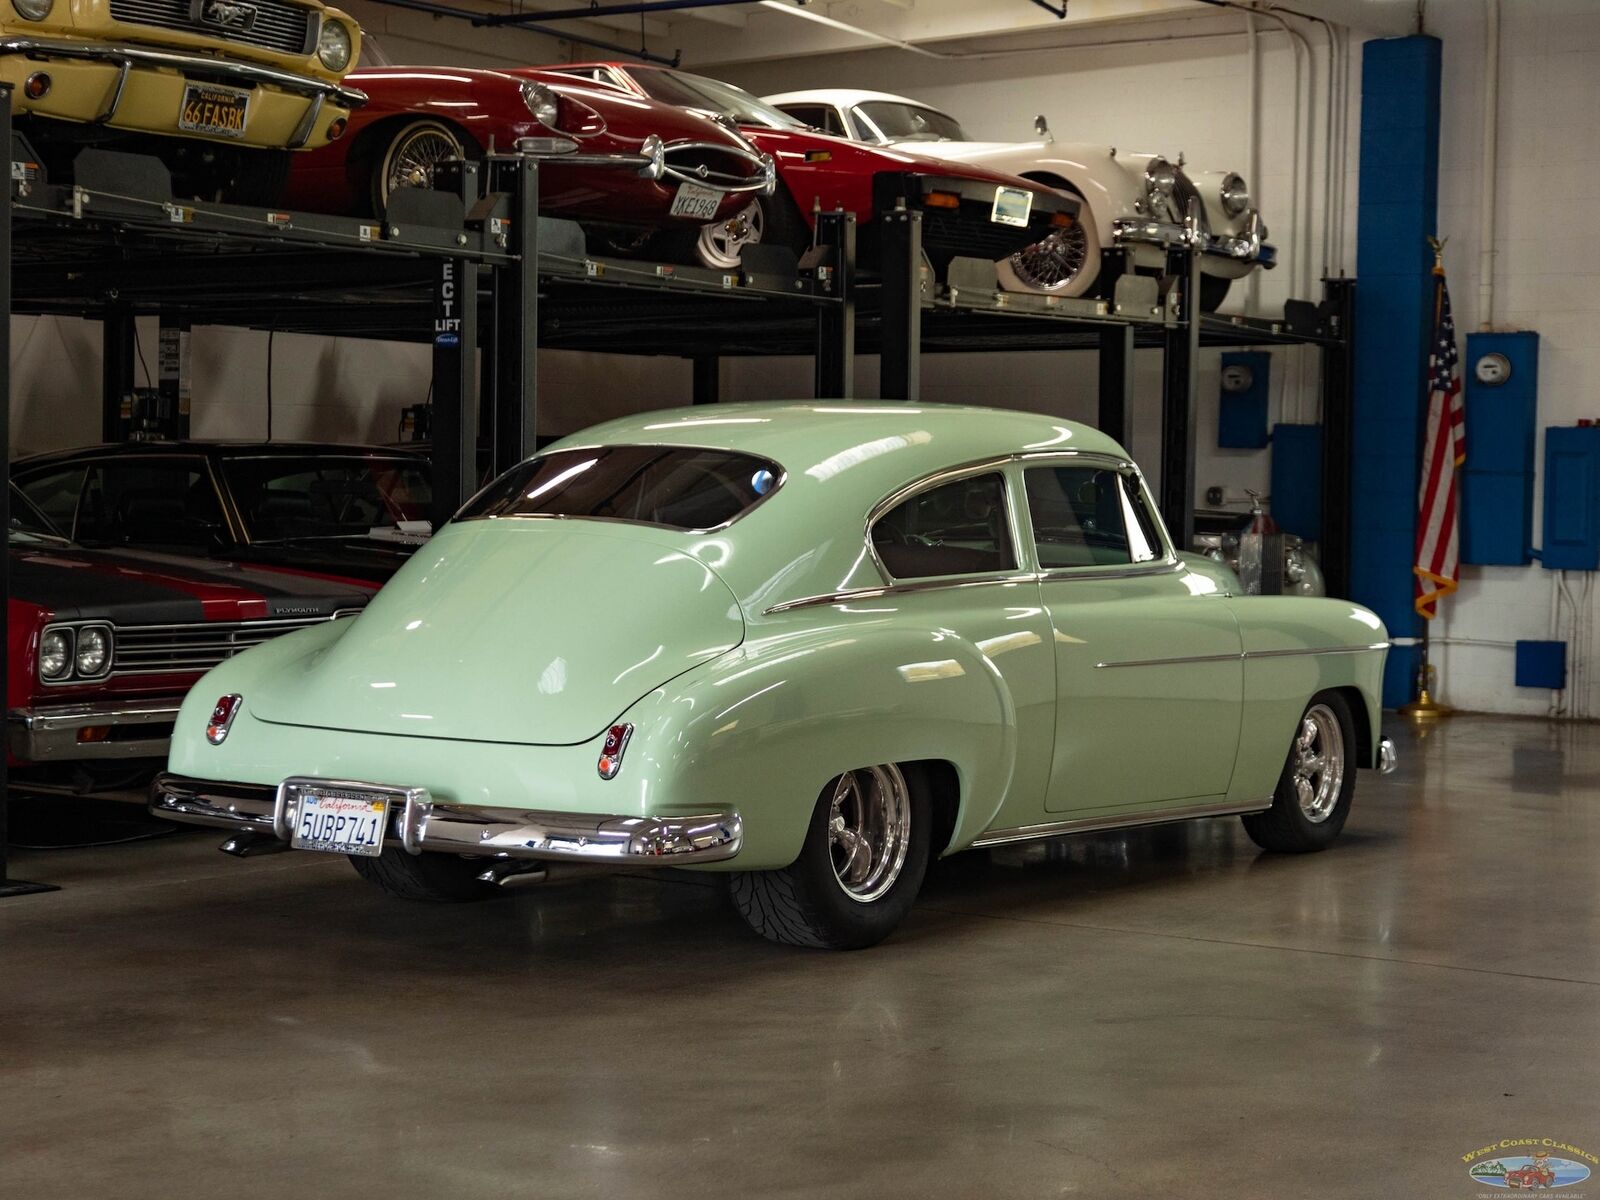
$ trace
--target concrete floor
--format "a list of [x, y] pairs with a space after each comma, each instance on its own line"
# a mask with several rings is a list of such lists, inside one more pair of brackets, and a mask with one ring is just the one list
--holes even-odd
[[0, 901], [0, 1197], [745, 1197], [1464, 1197], [1504, 1193], [1469, 1181], [1462, 1155], [1505, 1138], [1548, 1137], [1600, 1152], [1600, 730], [1463, 716], [1420, 743], [1398, 730], [1403, 766], [1388, 780], [1364, 773], [1347, 834], [1331, 853], [1298, 859], [1259, 856], [1234, 819], [967, 856], [941, 864], [903, 932], [875, 951], [840, 956], [773, 947], [751, 936], [705, 879], [612, 877], [477, 907], [431, 908], [394, 902], [360, 883], [343, 861], [305, 854], [232, 861], [206, 832], [102, 849], [17, 853], [12, 874], [62, 884], [62, 892]]

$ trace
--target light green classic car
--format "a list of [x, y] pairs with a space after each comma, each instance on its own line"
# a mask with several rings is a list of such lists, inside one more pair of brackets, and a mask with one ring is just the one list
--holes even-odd
[[1394, 749], [1380, 734], [1379, 686], [1388, 638], [1375, 615], [1348, 601], [1241, 596], [1227, 567], [1174, 550], [1138, 470], [1118, 444], [1090, 428], [1044, 416], [975, 408], [852, 403], [769, 403], [657, 412], [600, 426], [556, 444], [491, 484], [404, 566], [359, 616], [275, 639], [212, 670], [185, 701], [151, 807], [160, 816], [235, 829], [223, 848], [239, 853], [293, 847], [348, 855], [361, 876], [404, 898], [465, 901], [543, 875], [559, 863], [728, 871], [734, 904], [757, 931], [783, 943], [853, 949], [880, 941], [909, 911], [932, 855], [1080, 832], [1237, 813], [1263, 848], [1296, 852], [1327, 847], [1347, 820], [1358, 767], [1391, 768]]

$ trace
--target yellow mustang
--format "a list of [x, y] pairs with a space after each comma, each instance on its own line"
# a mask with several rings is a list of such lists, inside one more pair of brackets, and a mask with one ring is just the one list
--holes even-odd
[[[361, 34], [355, 19], [313, 0], [5, 0], [0, 5], [0, 79], [12, 86], [15, 111], [50, 163], [50, 143], [74, 147], [113, 136], [99, 131], [109, 128], [125, 135], [158, 135], [265, 151], [318, 147], [343, 135], [350, 110], [364, 102], [365, 95], [340, 83], [358, 59]], [[224, 158], [190, 143], [207, 162]], [[262, 161], [280, 156], [250, 155]]]

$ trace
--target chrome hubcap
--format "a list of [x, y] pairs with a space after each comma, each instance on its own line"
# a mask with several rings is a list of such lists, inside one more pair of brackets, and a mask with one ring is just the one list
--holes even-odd
[[1082, 224], [1075, 221], [1070, 227], [1059, 231], [1013, 255], [1010, 264], [1018, 279], [1028, 286], [1049, 292], [1064, 289], [1075, 281], [1084, 269], [1088, 256], [1088, 236]]
[[746, 208], [727, 220], [704, 225], [699, 236], [699, 256], [703, 264], [712, 269], [732, 269], [741, 266], [740, 251], [745, 244], [761, 243], [764, 230], [764, 214], [759, 202], [752, 201]]
[[1291, 754], [1291, 777], [1301, 811], [1308, 821], [1319, 824], [1329, 818], [1337, 805], [1341, 792], [1345, 769], [1345, 750], [1343, 730], [1333, 711], [1325, 705], [1318, 704], [1312, 707], [1303, 718]]
[[901, 773], [893, 764], [846, 772], [835, 783], [828, 814], [829, 849], [834, 875], [844, 893], [856, 902], [869, 903], [881, 897], [894, 885], [904, 865], [909, 847], [911, 810], [908, 791]]
[[391, 150], [388, 169], [384, 177], [384, 193], [385, 199], [397, 189], [408, 187], [426, 187], [431, 185], [435, 166], [443, 160], [462, 157], [462, 148], [456, 140], [441, 130], [426, 128], [408, 134]]

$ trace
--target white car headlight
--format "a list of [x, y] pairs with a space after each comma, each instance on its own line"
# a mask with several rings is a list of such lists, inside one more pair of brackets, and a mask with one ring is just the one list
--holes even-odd
[[1237, 173], [1229, 173], [1222, 182], [1221, 201], [1224, 211], [1231, 217], [1243, 216], [1251, 206], [1252, 199], [1245, 179]]
[[50, 630], [45, 633], [40, 643], [38, 665], [40, 679], [48, 681], [59, 681], [70, 675], [72, 668], [72, 637], [69, 630]]
[[109, 669], [111, 653], [111, 639], [109, 630], [102, 626], [85, 626], [77, 632], [75, 662], [78, 675], [87, 678], [99, 677]]
[[1152, 159], [1146, 170], [1146, 184], [1148, 192], [1153, 197], [1165, 200], [1174, 193], [1177, 183], [1177, 173], [1173, 165], [1162, 157]]
[[560, 112], [559, 99], [552, 89], [542, 84], [530, 82], [522, 82], [521, 89], [524, 101], [531, 114], [541, 123], [547, 127], [554, 129], [559, 127]]
[[51, 14], [54, 0], [12, 0], [12, 6], [19, 15], [25, 19], [36, 22], [45, 20]]
[[343, 71], [350, 64], [352, 49], [352, 38], [349, 30], [341, 21], [329, 19], [323, 22], [318, 41], [317, 56], [320, 62], [331, 71]]

